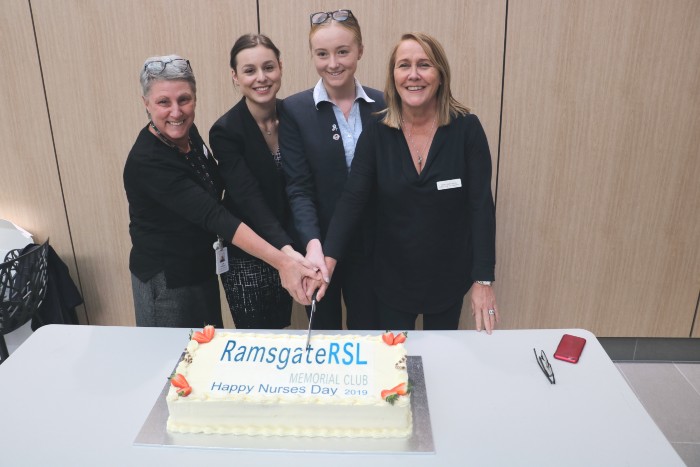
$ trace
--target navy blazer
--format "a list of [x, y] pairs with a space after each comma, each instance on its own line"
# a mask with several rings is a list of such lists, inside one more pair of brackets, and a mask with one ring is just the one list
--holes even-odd
[[[315, 238], [323, 241], [338, 200], [348, 177], [344, 147], [338, 129], [338, 124], [331, 103], [322, 101], [317, 109], [314, 103], [312, 88], [286, 98], [280, 107], [280, 125], [279, 134], [282, 157], [282, 163], [287, 179], [287, 192], [301, 246], [305, 248], [308, 242]], [[364, 129], [374, 113], [386, 108], [382, 92], [371, 88], [363, 87], [367, 95], [376, 102], [370, 103], [359, 99], [361, 120]], [[362, 228], [368, 236], [370, 227], [365, 223]]]
[[[283, 173], [277, 168], [263, 135], [245, 103], [244, 97], [237, 104], [215, 122], [210, 130], [209, 139], [214, 156], [219, 161], [219, 171], [225, 183], [224, 205], [235, 215], [276, 248], [291, 244], [292, 240], [284, 228], [291, 226], [291, 214], [285, 191], [285, 182]], [[246, 257], [245, 253], [234, 246], [231, 250], [235, 256]]]

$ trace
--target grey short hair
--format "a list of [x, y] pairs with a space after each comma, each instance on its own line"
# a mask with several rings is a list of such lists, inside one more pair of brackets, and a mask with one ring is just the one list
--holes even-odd
[[[196, 94], [196, 81], [191, 67], [188, 61], [178, 55], [167, 55], [165, 56], [156, 56], [148, 58], [144, 63], [140, 75], [140, 82], [142, 89], [143, 96], [146, 97], [150, 92], [152, 83], [156, 81], [163, 81], [182, 80], [189, 83], [195, 96]], [[153, 71], [149, 66], [155, 62], [162, 62], [165, 66], [158, 72]], [[176, 66], [172, 62], [176, 60], [181, 60], [187, 62], [187, 66], [181, 65]]]

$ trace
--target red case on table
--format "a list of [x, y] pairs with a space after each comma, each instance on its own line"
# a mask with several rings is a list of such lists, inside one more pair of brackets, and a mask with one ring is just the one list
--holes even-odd
[[564, 334], [554, 354], [554, 358], [573, 363], [577, 363], [579, 359], [586, 342], [584, 338], [568, 334]]

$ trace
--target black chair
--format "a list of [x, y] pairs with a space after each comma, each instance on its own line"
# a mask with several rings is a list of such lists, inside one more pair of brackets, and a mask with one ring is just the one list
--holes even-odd
[[0, 266], [0, 364], [10, 356], [3, 336], [19, 328], [30, 321], [39, 308], [46, 294], [47, 287], [48, 245], [48, 239], [43, 245], [36, 245], [24, 250], [12, 250], [5, 256], [5, 260]]

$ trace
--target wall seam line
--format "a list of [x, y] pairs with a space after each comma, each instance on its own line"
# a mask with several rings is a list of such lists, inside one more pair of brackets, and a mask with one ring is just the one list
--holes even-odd
[[698, 313], [700, 306], [700, 288], [698, 292], [698, 297], [696, 303], [695, 312], [693, 316], [693, 321], [692, 319], [689, 335], [690, 338], [692, 338], [695, 327], [697, 321]]
[[[71, 249], [73, 256], [73, 262], [76, 271], [78, 283], [78, 288], [80, 289], [81, 297], [84, 297], [77, 259], [70, 223], [70, 219], [68, 215], [66, 202], [61, 175], [60, 166], [57, 155], [57, 151], [48, 98], [38, 42], [35, 22], [33, 14], [32, 1], [27, 0], [31, 21], [36, 51], [45, 103], [50, 133], [56, 167], [62, 202], [64, 209], [64, 214], [66, 219]], [[90, 324], [87, 304], [83, 301], [83, 305], [85, 309], [85, 314], [86, 324]]]
[[494, 197], [494, 201], [495, 209], [497, 209], [500, 168], [502, 134], [503, 120], [503, 113], [506, 63], [507, 40], [508, 22], [508, 12], [509, 0], [505, 0], [505, 5], [504, 31], [503, 52], [502, 69], [501, 92], [500, 100], [499, 121], [496, 167], [496, 181]]
[[259, 0], [256, 0], [256, 6], [257, 26], [257, 33], [260, 34], [261, 34], [260, 20], [260, 4]]

